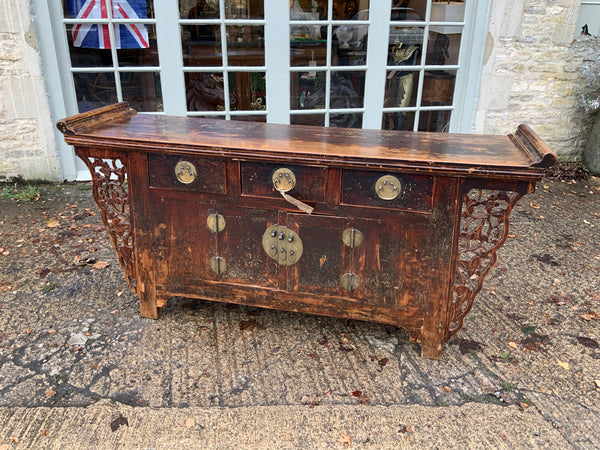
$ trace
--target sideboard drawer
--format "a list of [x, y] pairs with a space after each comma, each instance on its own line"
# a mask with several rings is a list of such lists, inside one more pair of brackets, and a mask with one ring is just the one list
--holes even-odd
[[342, 174], [342, 203], [348, 205], [395, 209], [401, 209], [421, 211], [430, 211], [432, 207], [434, 178], [429, 176], [410, 174], [378, 172], [374, 171], [344, 170]]
[[185, 156], [175, 156], [155, 154], [148, 154], [148, 161], [149, 183], [150, 187], [176, 189], [207, 193], [226, 194], [226, 166], [223, 160], [216, 158], [197, 158]]
[[241, 167], [241, 174], [242, 194], [247, 195], [265, 197], [276, 197], [280, 198], [280, 194], [274, 186], [273, 175], [280, 169], [288, 169], [293, 175], [295, 179], [293, 188], [288, 191], [289, 194], [303, 201], [319, 202], [323, 202], [325, 198], [326, 177], [327, 169], [322, 167], [303, 166], [283, 164], [269, 164], [250, 162], [242, 162]]

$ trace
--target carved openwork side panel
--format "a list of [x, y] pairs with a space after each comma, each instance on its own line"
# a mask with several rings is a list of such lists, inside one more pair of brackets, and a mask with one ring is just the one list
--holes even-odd
[[459, 229], [459, 235], [453, 298], [449, 308], [449, 327], [446, 337], [447, 341], [462, 327], [464, 317], [470, 312], [475, 297], [481, 288], [485, 277], [497, 260], [496, 252], [504, 243], [508, 235], [509, 225], [509, 217], [512, 209], [521, 196], [521, 193], [479, 189], [471, 189], [463, 198]]
[[134, 259], [133, 240], [128, 192], [126, 181], [127, 176], [126, 155], [102, 159], [80, 155], [90, 171], [93, 183], [93, 193], [95, 200], [101, 211], [103, 221], [109, 233], [112, 244], [116, 252], [120, 264], [124, 271], [128, 283], [134, 292], [136, 292], [136, 277]]

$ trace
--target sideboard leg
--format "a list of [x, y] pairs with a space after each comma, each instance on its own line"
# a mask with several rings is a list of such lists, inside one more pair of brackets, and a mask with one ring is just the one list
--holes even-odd
[[157, 296], [155, 287], [153, 283], [144, 283], [138, 281], [138, 289], [137, 293], [140, 301], [140, 312], [143, 317], [154, 319], [159, 319], [161, 307], [164, 303], [164, 299]]
[[423, 342], [421, 349], [421, 355], [423, 358], [434, 359], [438, 360], [441, 359], [443, 350], [443, 344], [439, 343], [433, 343]]

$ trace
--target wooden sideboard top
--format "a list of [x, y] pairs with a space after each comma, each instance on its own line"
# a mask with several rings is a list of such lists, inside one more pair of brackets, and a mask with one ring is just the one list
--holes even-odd
[[314, 164], [336, 164], [352, 166], [392, 168], [410, 167], [422, 171], [447, 171], [477, 175], [511, 174], [516, 177], [539, 178], [544, 169], [555, 162], [556, 156], [542, 140], [526, 125], [520, 125], [515, 133], [504, 136], [332, 128], [284, 125], [160, 115], [138, 114], [125, 103], [119, 103], [68, 118], [58, 122], [57, 126], [65, 135], [66, 142], [75, 145], [115, 145], [124, 150], [172, 153], [203, 154], [259, 159], [270, 158]]

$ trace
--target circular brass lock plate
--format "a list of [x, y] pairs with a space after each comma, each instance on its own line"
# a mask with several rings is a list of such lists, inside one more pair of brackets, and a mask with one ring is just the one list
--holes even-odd
[[401, 184], [400, 180], [396, 177], [392, 175], [384, 175], [379, 178], [376, 183], [375, 187], [376, 193], [378, 197], [384, 200], [392, 200], [398, 197], [401, 193]]
[[178, 181], [184, 184], [189, 184], [194, 182], [197, 177], [197, 173], [196, 169], [194, 165], [188, 161], [179, 161], [175, 167], [175, 174]]
[[209, 264], [210, 268], [217, 274], [220, 275], [226, 272], [227, 270], [227, 266], [226, 261], [224, 258], [217, 256], [210, 258]]
[[359, 276], [353, 273], [345, 273], [341, 278], [341, 284], [344, 289], [351, 291], [355, 290], [360, 286], [361, 280]]
[[273, 185], [275, 189], [281, 192], [289, 192], [295, 187], [296, 183], [296, 178], [294, 174], [290, 169], [286, 168], [278, 168], [273, 174], [272, 179]]
[[344, 231], [342, 237], [342, 239], [345, 245], [351, 248], [357, 247], [361, 244], [363, 239], [363, 235], [361, 231], [355, 228], [351, 228]]
[[269, 257], [276, 261], [278, 264], [290, 266], [296, 263], [302, 255], [303, 249], [303, 244], [300, 236], [293, 231], [284, 226], [275, 224], [268, 228], [263, 235], [262, 242], [263, 248]]
[[209, 229], [213, 232], [217, 233], [223, 231], [225, 227], [225, 220], [223, 216], [219, 214], [210, 214], [207, 218], [207, 225]]

